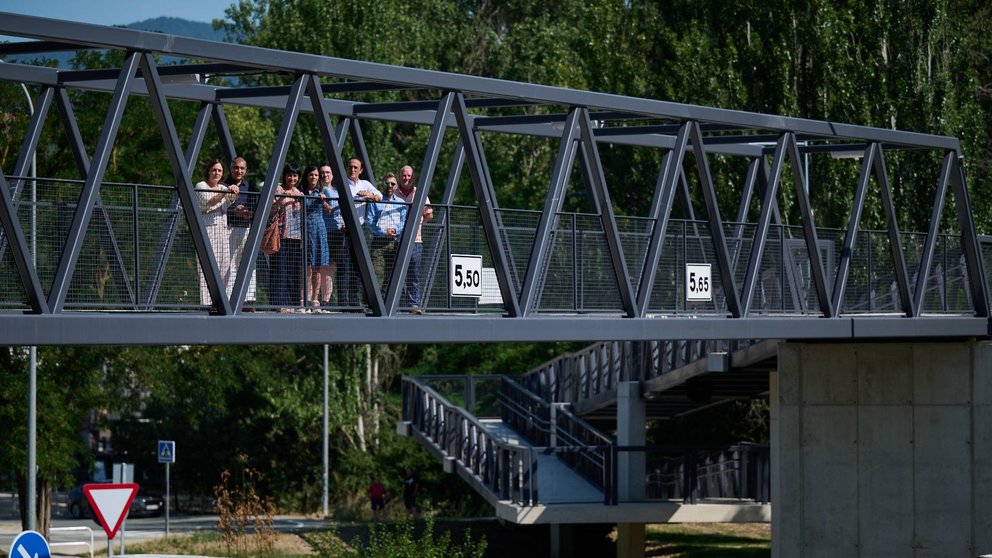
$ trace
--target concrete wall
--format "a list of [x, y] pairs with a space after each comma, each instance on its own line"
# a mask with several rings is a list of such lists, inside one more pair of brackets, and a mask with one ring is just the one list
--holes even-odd
[[772, 376], [772, 409], [773, 557], [972, 557], [992, 552], [992, 346], [987, 342], [927, 343], [909, 342], [848, 344], [812, 343], [784, 343], [779, 349], [778, 372]]

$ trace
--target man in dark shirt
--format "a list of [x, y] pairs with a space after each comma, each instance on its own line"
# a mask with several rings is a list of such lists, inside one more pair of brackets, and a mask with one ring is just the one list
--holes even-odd
[[[230, 231], [231, 279], [228, 285], [228, 296], [230, 296], [233, 285], [237, 277], [237, 272], [244, 252], [247, 236], [255, 210], [257, 206], [259, 189], [253, 185], [246, 179], [247, 167], [245, 159], [237, 156], [230, 165], [230, 177], [227, 186], [238, 186], [239, 194], [236, 200], [227, 208], [227, 220]], [[249, 284], [245, 302], [252, 303], [256, 300], [256, 275], [253, 269]], [[260, 253], [257, 267], [267, 267], [267, 256]], [[263, 271], [263, 277], [268, 276]]]
[[418, 515], [418, 509], [416, 503], [416, 497], [419, 487], [418, 481], [412, 469], [408, 467], [405, 472], [403, 491], [404, 504], [408, 512], [415, 517]]

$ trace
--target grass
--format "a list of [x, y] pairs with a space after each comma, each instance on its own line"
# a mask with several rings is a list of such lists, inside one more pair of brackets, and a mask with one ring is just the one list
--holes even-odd
[[771, 536], [769, 524], [750, 523], [738, 524], [661, 524], [649, 525], [646, 530], [646, 556], [654, 557], [689, 558], [762, 558], [771, 556]]
[[[646, 527], [646, 556], [657, 558], [764, 558], [771, 556], [770, 525], [766, 524], [653, 524]], [[229, 556], [222, 536], [215, 532], [203, 532], [186, 535], [174, 535], [167, 539], [128, 544], [128, 554], [150, 553], [161, 554], [212, 556]], [[277, 536], [273, 551], [259, 558], [313, 558], [314, 553], [301, 535], [282, 533]], [[526, 539], [515, 541], [514, 558], [547, 557], [547, 548], [537, 554], [529, 553], [527, 546], [535, 551], [546, 544], [546, 532], [528, 543]], [[368, 525], [358, 524], [337, 533], [340, 538], [348, 540], [367, 531]], [[486, 555], [495, 557], [505, 550], [494, 544]], [[477, 537], [479, 532], [486, 532], [477, 524], [472, 524], [473, 537]], [[498, 542], [492, 536], [501, 537], [506, 534], [489, 533], [491, 542]], [[454, 530], [453, 523], [447, 523], [445, 528]]]
[[[223, 537], [219, 532], [202, 532], [185, 535], [174, 535], [167, 539], [166, 538], [138, 543], [129, 543], [127, 547], [128, 554], [160, 554], [214, 556], [218, 557], [230, 555]], [[298, 535], [289, 533], [279, 533], [276, 537], [275, 544], [272, 551], [261, 558], [294, 558], [309, 557], [313, 555], [309, 545]]]

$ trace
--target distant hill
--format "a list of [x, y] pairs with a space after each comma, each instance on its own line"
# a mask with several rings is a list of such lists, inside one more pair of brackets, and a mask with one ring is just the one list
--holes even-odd
[[157, 32], [194, 38], [219, 41], [224, 40], [224, 33], [220, 30], [214, 30], [211, 23], [198, 22], [172, 17], [158, 17], [129, 24], [124, 26], [131, 29]]
[[[220, 41], [224, 39], [224, 31], [214, 30], [211, 23], [199, 22], [172, 17], [158, 17], [122, 26], [130, 29], [156, 32], [200, 39]], [[44, 58], [57, 61], [57, 66], [65, 68], [70, 66], [70, 62], [75, 54], [71, 52], [61, 52], [57, 53], [49, 53], [39, 56], [11, 56], [6, 59], [12, 62], [30, 62], [38, 58]], [[173, 60], [167, 57], [166, 61]]]

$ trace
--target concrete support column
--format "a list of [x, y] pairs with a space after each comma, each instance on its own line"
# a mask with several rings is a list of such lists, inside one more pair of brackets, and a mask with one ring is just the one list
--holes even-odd
[[[641, 391], [641, 383], [636, 381], [620, 382], [617, 387], [617, 446], [644, 446], [646, 439], [646, 406]], [[619, 503], [642, 501], [646, 495], [645, 479], [646, 465], [646, 455], [642, 452], [633, 452], [619, 451], [617, 461], [618, 485], [618, 499]], [[641, 523], [617, 524], [617, 558], [644, 558], [645, 545], [645, 526]]]
[[897, 556], [970, 558], [992, 552], [992, 422], [992, 342], [924, 342], [883, 343], [785, 343], [779, 348], [778, 369], [771, 382], [772, 413], [773, 557], [870, 557]]
[[576, 526], [568, 524], [550, 524], [550, 554], [551, 558], [572, 558], [577, 556], [574, 542]]

